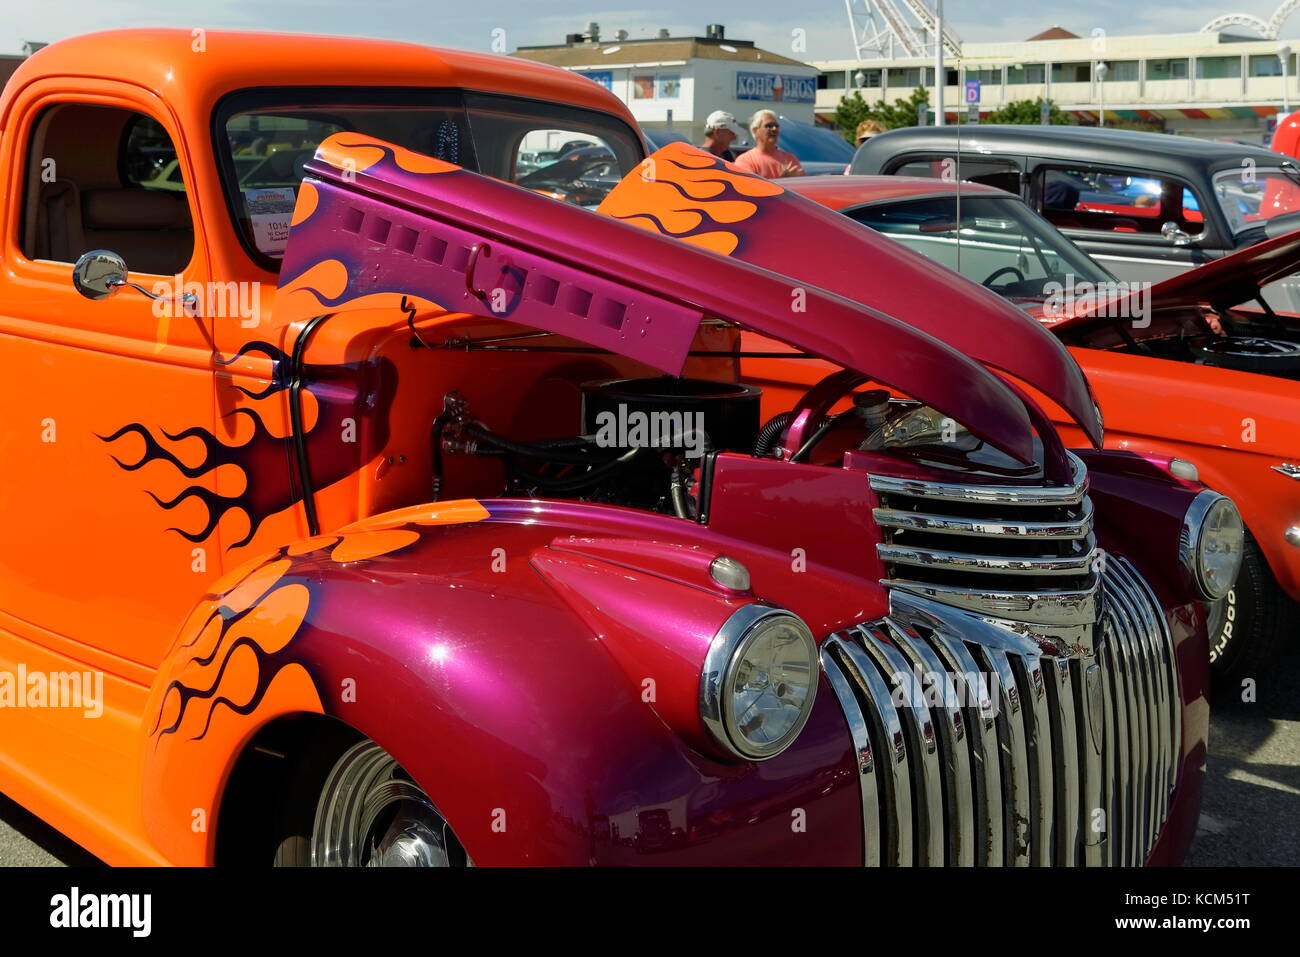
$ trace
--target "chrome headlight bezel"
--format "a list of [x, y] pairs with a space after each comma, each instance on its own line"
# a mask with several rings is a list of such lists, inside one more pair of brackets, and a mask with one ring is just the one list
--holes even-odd
[[[1240, 571], [1245, 528], [1239, 512], [1231, 499], [1210, 489], [1205, 489], [1196, 496], [1184, 517], [1180, 548], [1180, 558], [1202, 598], [1207, 601], [1216, 601], [1225, 598], [1234, 585]], [[1235, 551], [1237, 558], [1235, 571], [1226, 582], [1213, 582], [1206, 568], [1206, 532], [1212, 518], [1217, 514], [1222, 514], [1224, 509], [1230, 509], [1238, 530], [1237, 545]]]
[[[768, 760], [783, 752], [798, 738], [812, 710], [820, 680], [820, 660], [812, 633], [800, 618], [787, 610], [771, 605], [752, 603], [739, 608], [722, 626], [712, 640], [705, 658], [700, 680], [700, 715], [705, 726], [715, 741], [733, 755], [748, 761]], [[760, 745], [747, 738], [736, 725], [732, 703], [725, 693], [750, 644], [774, 626], [788, 626], [804, 644], [809, 664], [809, 686], [798, 717], [781, 737], [768, 745]]]

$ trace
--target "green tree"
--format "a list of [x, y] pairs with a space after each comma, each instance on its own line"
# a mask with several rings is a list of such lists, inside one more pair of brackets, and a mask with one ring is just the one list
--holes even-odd
[[929, 105], [929, 90], [922, 87], [914, 90], [908, 99], [899, 98], [891, 105], [880, 99], [870, 106], [863, 98], [860, 91], [854, 91], [851, 95], [842, 97], [835, 110], [835, 122], [841, 133], [850, 143], [854, 142], [858, 125], [865, 119], [877, 119], [888, 129], [892, 129], [917, 125], [919, 111], [922, 105]]
[[[1028, 100], [1013, 101], [987, 115], [980, 121], [989, 124], [1008, 124], [1039, 125], [1041, 120], [1042, 97], [1032, 101]], [[1049, 115], [1049, 124], [1054, 125], [1070, 125], [1072, 121], [1069, 115], [1059, 109], [1050, 99], [1048, 103]]]

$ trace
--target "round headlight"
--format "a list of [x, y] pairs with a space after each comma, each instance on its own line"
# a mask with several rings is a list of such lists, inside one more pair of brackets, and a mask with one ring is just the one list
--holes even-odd
[[1235, 584], [1241, 566], [1244, 526], [1237, 508], [1230, 499], [1210, 490], [1198, 493], [1184, 519], [1182, 558], [1204, 598], [1214, 600], [1223, 599]]
[[819, 673], [816, 644], [807, 626], [793, 614], [770, 606], [754, 604], [742, 607], [722, 626], [710, 645], [701, 677], [701, 717], [714, 738], [730, 751], [748, 760], [763, 760], [777, 755], [792, 743], [806, 722], [814, 701]]

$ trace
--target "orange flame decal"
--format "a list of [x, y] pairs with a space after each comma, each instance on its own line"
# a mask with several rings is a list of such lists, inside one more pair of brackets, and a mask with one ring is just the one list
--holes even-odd
[[659, 150], [626, 177], [602, 202], [597, 211], [648, 230], [675, 237], [692, 244], [726, 255], [734, 252], [742, 239], [737, 231], [725, 228], [748, 220], [759, 211], [754, 199], [779, 195], [785, 190], [775, 183], [743, 172], [710, 153], [686, 144], [672, 143]]

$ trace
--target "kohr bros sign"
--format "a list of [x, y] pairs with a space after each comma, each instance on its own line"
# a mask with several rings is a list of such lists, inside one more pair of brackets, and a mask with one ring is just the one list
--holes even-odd
[[811, 76], [797, 76], [747, 72], [736, 72], [736, 98], [742, 100], [770, 101], [796, 103], [814, 103], [816, 94], [816, 78]]

